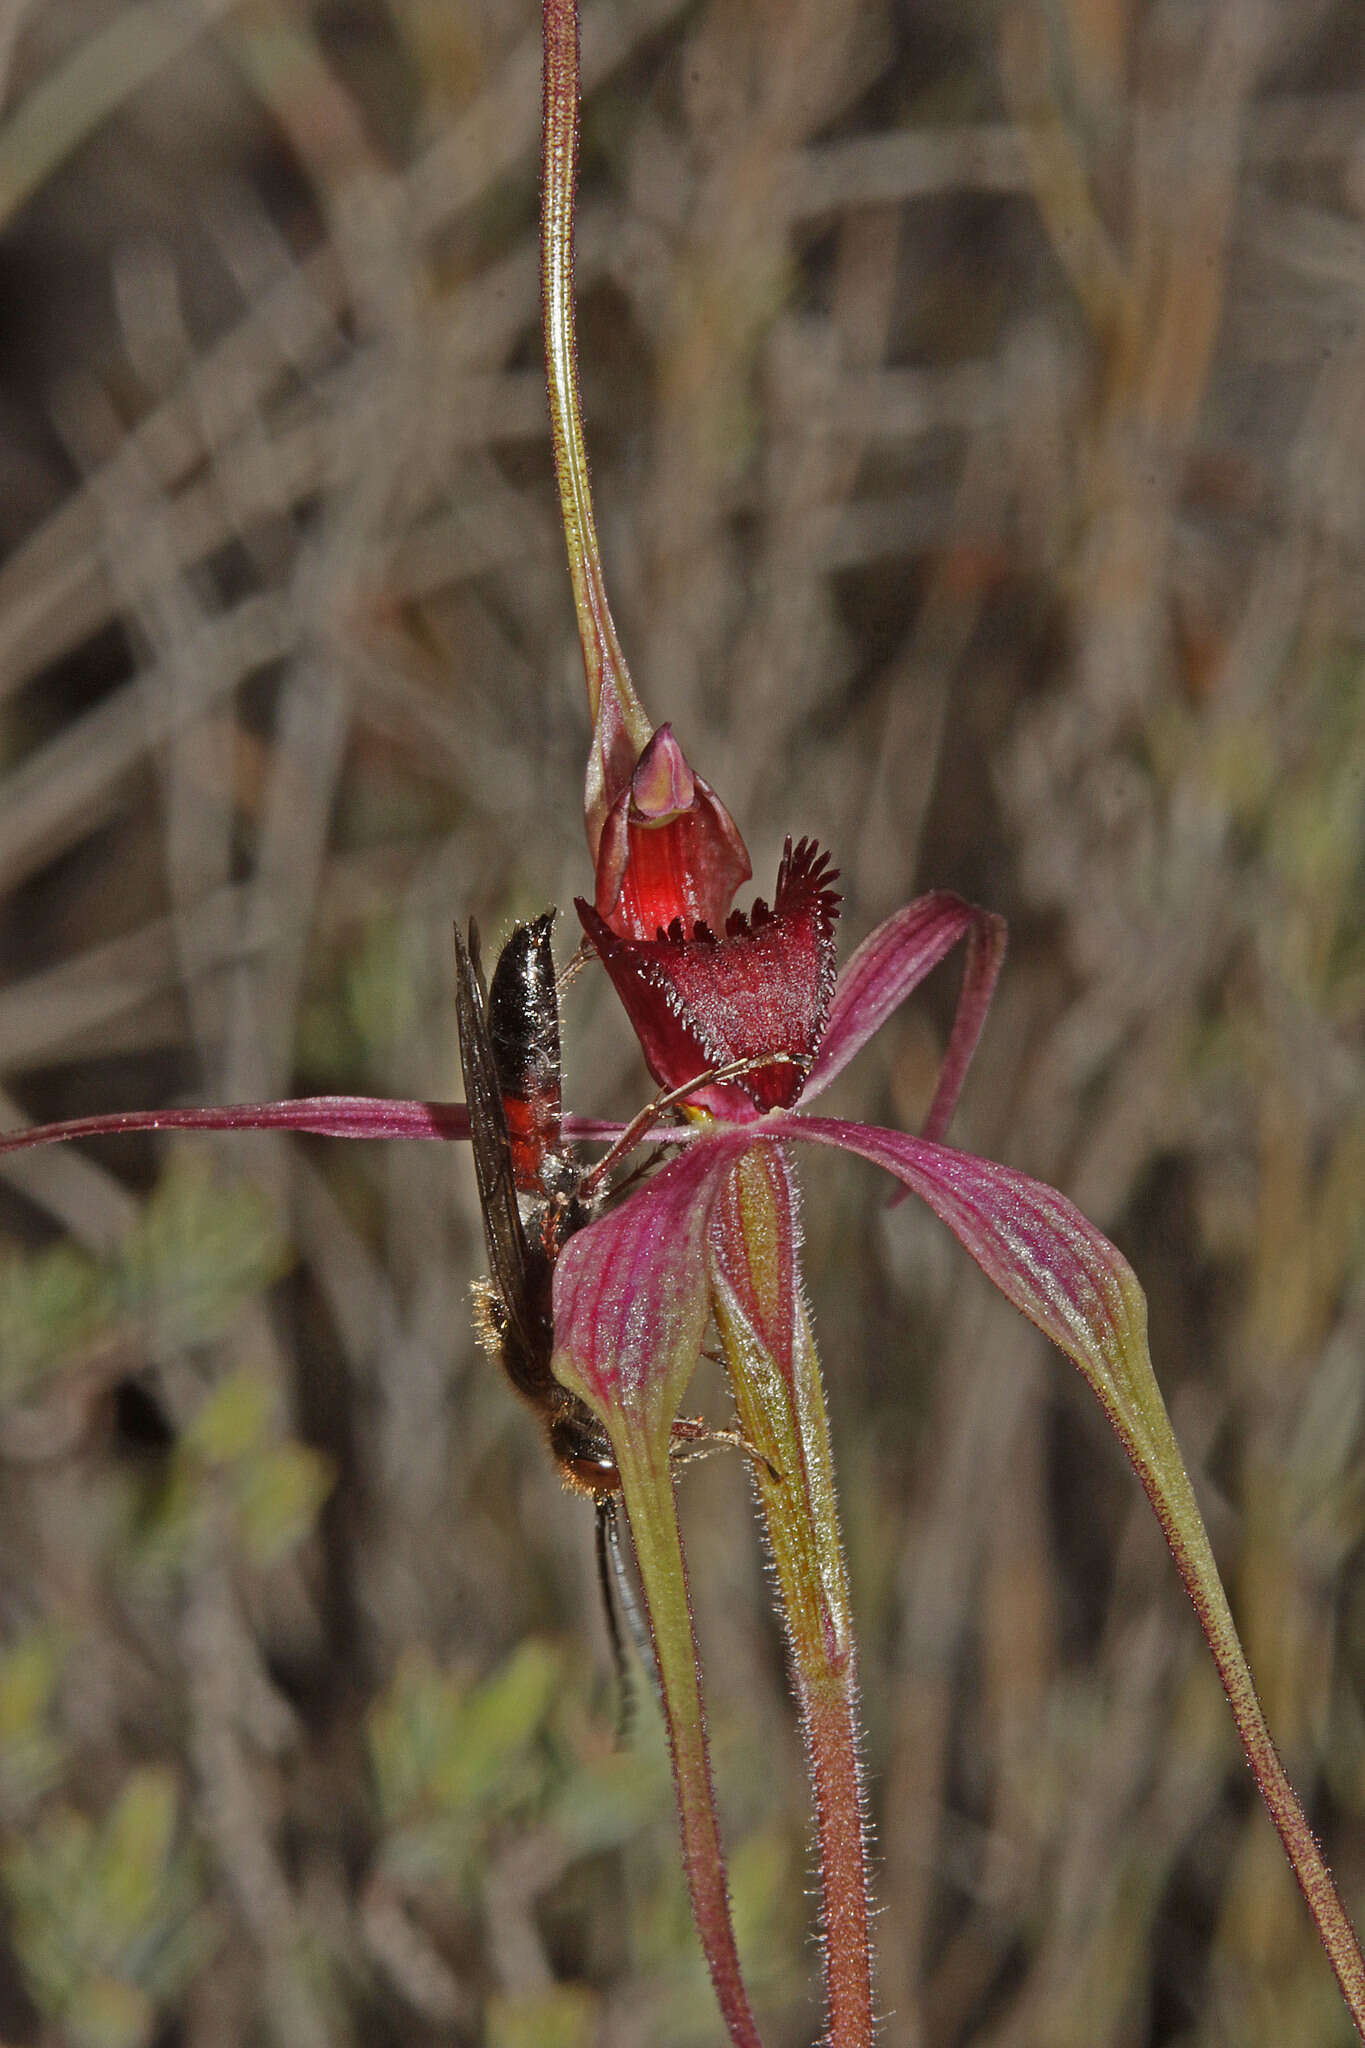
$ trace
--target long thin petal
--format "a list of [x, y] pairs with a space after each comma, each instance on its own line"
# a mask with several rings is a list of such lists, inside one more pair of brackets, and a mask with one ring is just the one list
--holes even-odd
[[709, 1313], [707, 1242], [716, 1197], [749, 1139], [734, 1133], [697, 1142], [608, 1214], [570, 1237], [556, 1263], [554, 1286], [555, 1374], [595, 1411], [610, 1435], [637, 1557], [656, 1655], [676, 1785], [685, 1867], [695, 1918], [730, 2041], [738, 2048], [760, 2048], [737, 1956], [710, 1765], [684, 1559], [677, 1522], [670, 1454], [672, 1424], [700, 1352]]
[[[276, 1101], [95, 1115], [0, 1133], [0, 1153], [82, 1138], [141, 1131], [188, 1130], [281, 1129], [341, 1138], [461, 1140], [469, 1138], [469, 1118], [464, 1104], [345, 1096], [323, 1096]], [[609, 1136], [617, 1127], [604, 1125], [582, 1134], [586, 1136]]]
[[[617, 1120], [608, 1120], [567, 1114], [562, 1118], [561, 1133], [567, 1139], [586, 1142], [612, 1142], [623, 1134], [627, 1126]], [[691, 1126], [660, 1125], [649, 1132], [649, 1144], [685, 1141], [697, 1134]]]
[[593, 511], [579, 396], [573, 297], [574, 198], [579, 131], [579, 48], [577, 8], [567, 0], [557, 0], [544, 8], [542, 242], [542, 302], [545, 356], [554, 454], [567, 552], [594, 731], [586, 778], [585, 820], [590, 850], [595, 859], [606, 813], [629, 780], [634, 763], [652, 730], [635, 693], [607, 600]]
[[810, 1101], [841, 1071], [903, 1001], [965, 935], [968, 939], [968, 952], [957, 1012], [925, 1133], [938, 1138], [948, 1124], [985, 1019], [1004, 952], [1006, 931], [1003, 919], [940, 890], [916, 899], [874, 930], [853, 955], [839, 977], [824, 1034], [801, 1100]]
[[1072, 1359], [1097, 1395], [1152, 1504], [1218, 1668], [1249, 1762], [1358, 2029], [1365, 2039], [1365, 1958], [1301, 1806], [1274, 1748], [1198, 1507], [1150, 1360], [1145, 1297], [1127, 1261], [1061, 1194], [1017, 1171], [901, 1133], [797, 1115], [763, 1128], [767, 1136], [799, 1137], [852, 1152], [886, 1168], [935, 1210], [1001, 1292]]
[[1145, 1313], [1137, 1280], [1121, 1254], [1056, 1190], [1006, 1166], [900, 1132], [836, 1120], [793, 1115], [778, 1126], [783, 1137], [801, 1138], [852, 1152], [883, 1167], [926, 1202], [950, 1228], [997, 1288], [1093, 1379], [1102, 1381], [1107, 1407], [1121, 1399], [1130, 1407], [1139, 1390], [1118, 1385], [1134, 1345], [1144, 1342]]

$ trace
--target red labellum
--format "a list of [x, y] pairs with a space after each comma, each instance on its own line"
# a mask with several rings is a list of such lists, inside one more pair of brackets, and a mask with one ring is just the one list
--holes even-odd
[[666, 1088], [680, 1087], [710, 1069], [748, 1060], [763, 1062], [735, 1081], [699, 1091], [698, 1100], [726, 1115], [751, 1105], [761, 1111], [792, 1106], [800, 1094], [823, 1031], [834, 987], [836, 922], [840, 898], [832, 888], [837, 872], [814, 843], [803, 839], [794, 850], [787, 841], [772, 908], [760, 899], [749, 914], [732, 913], [720, 938], [702, 921], [687, 934], [679, 918], [653, 940], [624, 940], [584, 901], [576, 904], [586, 932], [605, 965], [629, 1015], [652, 1073]]

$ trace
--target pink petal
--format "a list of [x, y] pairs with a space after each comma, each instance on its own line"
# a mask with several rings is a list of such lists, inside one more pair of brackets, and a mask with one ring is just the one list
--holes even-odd
[[667, 1435], [700, 1351], [709, 1312], [707, 1241], [713, 1206], [734, 1161], [751, 1141], [745, 1132], [701, 1138], [607, 1214], [570, 1237], [556, 1262], [554, 1282], [555, 1375], [583, 1398], [613, 1433], [620, 1424]]
[[[282, 1129], [343, 1138], [460, 1140], [469, 1138], [469, 1120], [464, 1104], [338, 1096], [323, 1096], [263, 1103], [104, 1114], [0, 1133], [0, 1153], [74, 1139], [138, 1131], [189, 1130]], [[604, 1135], [617, 1127], [613, 1126], [583, 1135]]]
[[1005, 953], [1008, 932], [1002, 916], [974, 908], [974, 920], [968, 933], [966, 958], [953, 1024], [934, 1096], [921, 1135], [931, 1141], [940, 1140], [946, 1132], [984, 1025]]
[[1128, 1369], [1125, 1362], [1144, 1351], [1142, 1295], [1127, 1260], [1056, 1190], [1010, 1168], [899, 1132], [799, 1114], [781, 1121], [780, 1134], [844, 1149], [887, 1169], [939, 1215], [997, 1288], [1085, 1371], [1105, 1399], [1104, 1386]]
[[965, 934], [970, 945], [957, 1012], [934, 1101], [926, 1123], [926, 1134], [938, 1138], [946, 1127], [985, 1020], [1005, 946], [1004, 920], [969, 904], [950, 892], [936, 891], [915, 900], [876, 928], [855, 952], [840, 975], [821, 1044], [802, 1098], [808, 1102], [840, 1072], [894, 1011]]

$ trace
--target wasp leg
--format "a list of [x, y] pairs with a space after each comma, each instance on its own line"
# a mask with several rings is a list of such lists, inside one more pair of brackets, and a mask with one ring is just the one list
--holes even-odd
[[737, 1449], [754, 1464], [761, 1467], [768, 1478], [778, 1484], [783, 1476], [779, 1469], [738, 1430], [717, 1430], [697, 1418], [679, 1418], [674, 1421], [671, 1434], [673, 1443], [686, 1442], [698, 1447], [686, 1452], [671, 1452], [671, 1464], [677, 1467], [705, 1457], [715, 1448], [724, 1446]]

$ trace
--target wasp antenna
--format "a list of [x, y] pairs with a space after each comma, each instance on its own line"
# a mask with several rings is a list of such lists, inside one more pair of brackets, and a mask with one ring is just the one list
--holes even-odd
[[580, 938], [578, 946], [558, 976], [557, 989], [561, 996], [589, 962], [597, 956], [586, 938]]

